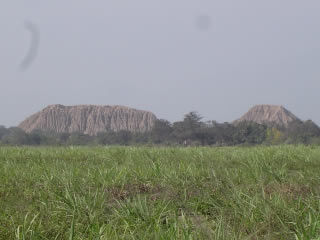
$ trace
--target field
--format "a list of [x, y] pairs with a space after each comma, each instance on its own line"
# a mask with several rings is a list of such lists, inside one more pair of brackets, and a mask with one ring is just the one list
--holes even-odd
[[223, 239], [227, 240], [238, 239], [320, 239], [320, 148], [301, 146], [276, 146], [272, 147], [190, 148], [102, 147], [96, 148], [80, 147], [58, 148], [30, 148], [0, 147], [0, 239], [102, 239]]

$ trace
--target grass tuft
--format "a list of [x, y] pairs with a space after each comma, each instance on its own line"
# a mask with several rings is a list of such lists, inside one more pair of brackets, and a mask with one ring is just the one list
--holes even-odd
[[320, 174], [320, 148], [304, 146], [283, 146], [263, 147], [256, 147], [190, 148], [104, 147], [40, 148], [4, 147], [0, 149], [0, 239], [45, 239], [68, 240], [93, 239], [101, 240], [114, 239], [227, 239], [251, 239], [320, 240], [320, 190], [319, 186]]

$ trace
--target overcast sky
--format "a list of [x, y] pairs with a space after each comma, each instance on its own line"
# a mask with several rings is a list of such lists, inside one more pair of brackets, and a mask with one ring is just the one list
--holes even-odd
[[[186, 112], [196, 110], [208, 120], [214, 119], [220, 122], [231, 121], [239, 117], [255, 104], [282, 104], [303, 120], [312, 119], [320, 125], [319, 94], [320, 82], [320, 0], [314, 0], [240, 0], [98, 0], [1, 0], [0, 5], [0, 125], [15, 126], [26, 117], [50, 104], [76, 105], [81, 104], [122, 105], [152, 111], [159, 117], [174, 121], [181, 119]], [[25, 21], [30, 21], [37, 26], [40, 33], [40, 42], [38, 54], [30, 66], [23, 71], [19, 71], [19, 66], [27, 54], [30, 44], [30, 35], [25, 26]]]

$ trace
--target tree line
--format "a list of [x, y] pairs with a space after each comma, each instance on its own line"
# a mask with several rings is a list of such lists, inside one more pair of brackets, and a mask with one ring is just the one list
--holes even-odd
[[274, 125], [274, 126], [267, 125], [250, 122], [241, 122], [235, 125], [228, 123], [219, 123], [215, 121], [202, 121], [202, 117], [196, 112], [190, 112], [184, 116], [183, 120], [172, 123], [164, 119], [156, 120], [152, 131], [141, 133], [135, 133], [122, 130], [117, 132], [111, 131], [98, 133], [95, 137], [80, 133], [58, 133], [50, 131], [35, 130], [30, 133], [26, 133], [21, 129], [16, 127], [8, 128], [0, 126], [0, 145], [33, 145], [37, 146], [42, 145], [139, 145], [168, 145], [172, 146], [176, 145], [195, 146], [222, 146], [245, 145], [272, 144], [320, 144], [320, 128], [310, 120], [303, 122], [298, 121], [292, 123], [286, 128]]

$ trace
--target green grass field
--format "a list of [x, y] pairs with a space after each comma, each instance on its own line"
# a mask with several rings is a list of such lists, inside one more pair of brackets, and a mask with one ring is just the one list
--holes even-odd
[[139, 148], [130, 147], [90, 148], [85, 147], [63, 148], [24, 148], [0, 147], [0, 239], [6, 240], [15, 239], [161, 239], [286, 239], [320, 239], [320, 147], [278, 146], [277, 147], [227, 148]]

